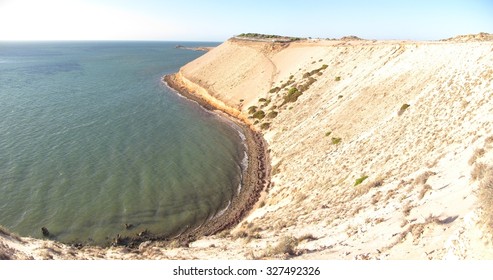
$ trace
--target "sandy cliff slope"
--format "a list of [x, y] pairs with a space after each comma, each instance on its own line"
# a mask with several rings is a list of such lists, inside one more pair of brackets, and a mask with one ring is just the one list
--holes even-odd
[[55, 243], [59, 252], [47, 252], [50, 242], [0, 237], [0, 252], [10, 250], [12, 258], [44, 258], [48, 255], [54, 258], [193, 258], [204, 259], [283, 258], [324, 259], [493, 259], [492, 238], [489, 229], [493, 223], [488, 218], [490, 190], [493, 184], [493, 41], [455, 40], [434, 42], [388, 41], [306, 41], [287, 43], [254, 42], [231, 39], [182, 68], [178, 76], [196, 90], [212, 96], [263, 132], [269, 146], [272, 170], [271, 185], [262, 196], [257, 208], [237, 227], [214, 236], [204, 237], [186, 247], [180, 245], [163, 247], [161, 243], [144, 243], [137, 249], [115, 248], [106, 249], [86, 248], [79, 250]]

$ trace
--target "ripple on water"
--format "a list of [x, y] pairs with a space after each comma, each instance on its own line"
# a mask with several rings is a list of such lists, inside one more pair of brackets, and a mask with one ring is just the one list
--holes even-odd
[[[47, 227], [54, 239], [66, 242], [86, 242], [107, 245], [116, 234], [131, 235], [146, 229], [154, 233], [175, 234], [187, 227], [199, 226], [206, 220], [221, 213], [228, 206], [240, 183], [242, 167], [246, 164], [241, 130], [205, 111], [195, 104], [182, 99], [160, 84], [160, 77], [166, 72], [174, 72], [182, 65], [197, 57], [199, 53], [176, 50], [172, 43], [45, 43], [34, 47], [14, 44], [7, 46], [16, 49], [0, 54], [0, 91], [2, 95], [0, 110], [6, 114], [0, 121], [0, 188], [2, 192], [0, 199], [0, 223], [13, 231], [25, 236], [42, 237], [40, 227]], [[123, 224], [133, 224], [132, 228], [126, 230]]]

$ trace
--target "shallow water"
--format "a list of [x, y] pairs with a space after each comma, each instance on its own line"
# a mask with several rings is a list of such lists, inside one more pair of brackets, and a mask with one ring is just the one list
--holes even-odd
[[[240, 135], [231, 125], [171, 91], [160, 80], [164, 74], [174, 72], [203, 53], [178, 49], [174, 45], [207, 45], [203, 43], [135, 42], [75, 42], [39, 43], [2, 43], [0, 45], [0, 182], [0, 224], [23, 236], [42, 237], [40, 227], [47, 227], [52, 234], [51, 238], [65, 242], [86, 242], [105, 245], [117, 234], [130, 235], [145, 230], [161, 234], [174, 234], [189, 226], [196, 227], [226, 207], [240, 184], [241, 164], [244, 153]], [[124, 228], [124, 223], [135, 225], [130, 231]]]

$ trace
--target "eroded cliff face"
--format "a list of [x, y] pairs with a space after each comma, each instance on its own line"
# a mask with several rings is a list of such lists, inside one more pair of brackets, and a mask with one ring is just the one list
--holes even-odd
[[147, 242], [137, 249], [115, 248], [104, 249], [94, 248], [73, 249], [50, 241], [29, 240], [25, 243], [0, 236], [2, 244], [22, 256], [40, 258], [44, 245], [33, 247], [36, 242], [49, 242], [61, 248], [59, 253], [47, 253], [54, 258], [159, 258], [240, 259], [244, 258], [391, 259], [493, 258], [488, 222], [483, 213], [489, 209], [487, 203], [488, 191], [493, 185], [493, 94], [493, 41], [464, 41], [418, 42], [396, 41], [307, 41], [288, 43], [253, 42], [232, 39], [183, 67], [179, 73], [189, 85], [218, 100], [263, 132], [269, 145], [272, 169], [272, 184], [263, 195], [257, 208], [233, 230], [203, 238], [184, 247]]

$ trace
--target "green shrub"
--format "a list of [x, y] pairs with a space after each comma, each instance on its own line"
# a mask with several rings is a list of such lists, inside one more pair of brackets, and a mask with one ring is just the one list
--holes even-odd
[[248, 108], [248, 112], [249, 114], [253, 114], [257, 111], [258, 107], [256, 106], [252, 106]]
[[296, 87], [292, 87], [294, 88], [289, 89], [288, 94], [291, 95], [296, 93], [297, 91], [298, 93], [298, 89]]
[[343, 140], [340, 138], [332, 137], [331, 139], [331, 143], [335, 145], [340, 144], [340, 142]]
[[279, 41], [285, 42], [296, 41], [304, 39], [305, 38], [295, 37], [291, 37], [268, 34], [250, 33], [243, 33], [236, 36], [237, 37], [243, 38], [258, 39], [276, 39]]
[[340, 76], [336, 76], [335, 79], [335, 81], [340, 81], [341, 79], [341, 77]]
[[402, 115], [407, 108], [411, 106], [408, 104], [403, 104], [400, 108], [398, 112], [398, 116]]
[[357, 179], [356, 180], [354, 186], [356, 186], [360, 184], [369, 177], [365, 175]]
[[297, 89], [296, 87], [292, 87], [284, 97], [284, 101], [282, 105], [287, 104], [285, 103], [293, 102], [297, 101], [298, 97], [302, 95], [302, 92]]
[[331, 131], [327, 132], [326, 131], [325, 136], [330, 136], [331, 132]]
[[270, 118], [275, 118], [278, 114], [278, 112], [274, 111], [272, 111], [268, 113], [267, 117]]
[[264, 98], [261, 98], [257, 101], [261, 102], [265, 102], [268, 101]]
[[291, 80], [289, 80], [281, 85], [281, 88], [284, 88], [288, 86], [289, 85], [293, 84], [295, 81], [290, 79]]
[[281, 88], [277, 87], [272, 88], [269, 92], [270, 93], [275, 93], [279, 92]]
[[300, 85], [299, 88], [300, 91], [303, 92], [309, 89], [311, 85], [317, 81], [318, 80], [312, 77], [309, 77], [305, 84]]
[[264, 118], [265, 116], [265, 112], [261, 110], [256, 111], [253, 115], [253, 118], [259, 119], [260, 120]]
[[262, 123], [260, 127], [262, 129], [268, 129], [270, 127], [270, 123]]
[[324, 70], [329, 67], [328, 66], [327, 64], [323, 64], [319, 69], [322, 70]]

